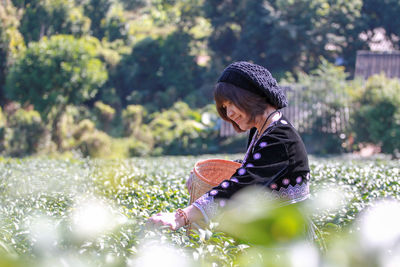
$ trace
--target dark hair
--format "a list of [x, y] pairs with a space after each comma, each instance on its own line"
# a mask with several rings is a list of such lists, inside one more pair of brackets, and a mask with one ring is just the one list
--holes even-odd
[[229, 83], [220, 82], [216, 84], [214, 91], [214, 97], [216, 104], [216, 108], [221, 118], [226, 121], [230, 122], [233, 126], [236, 132], [244, 132], [237, 124], [228, 117], [226, 112], [226, 108], [223, 107], [222, 102], [229, 101], [242, 111], [249, 115], [250, 119], [249, 119], [248, 123], [254, 122], [256, 117], [263, 114], [269, 105], [266, 99], [258, 95]]

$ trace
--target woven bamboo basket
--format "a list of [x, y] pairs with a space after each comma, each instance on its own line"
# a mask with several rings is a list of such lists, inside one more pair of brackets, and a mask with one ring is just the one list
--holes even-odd
[[212, 188], [220, 184], [224, 180], [229, 179], [242, 164], [235, 162], [227, 160], [219, 159], [208, 159], [201, 161], [197, 162], [194, 167], [192, 177], [192, 183], [190, 195], [190, 204], [197, 200], [201, 196]]

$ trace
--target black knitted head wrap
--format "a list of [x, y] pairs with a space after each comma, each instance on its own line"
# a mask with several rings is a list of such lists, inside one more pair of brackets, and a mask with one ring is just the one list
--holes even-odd
[[267, 102], [272, 105], [279, 109], [287, 106], [287, 100], [285, 95], [281, 87], [280, 87], [267, 69], [261, 66], [251, 63], [242, 61], [240, 62], [235, 62], [229, 65], [223, 72], [219, 78], [217, 82], [222, 82], [229, 83], [246, 90], [266, 98]]

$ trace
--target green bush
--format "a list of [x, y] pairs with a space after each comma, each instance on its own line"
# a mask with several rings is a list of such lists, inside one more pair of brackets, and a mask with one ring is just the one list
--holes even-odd
[[129, 146], [129, 156], [131, 157], [142, 156], [146, 156], [152, 154], [152, 147], [148, 144], [145, 143], [138, 140], [132, 139]]
[[[71, 126], [70, 138], [63, 140], [66, 144], [69, 139], [69, 147], [66, 146], [66, 150], [78, 149], [84, 157], [109, 158], [126, 158], [134, 156], [140, 156], [149, 155], [152, 150], [152, 139], [151, 134], [143, 134], [143, 140], [149, 139], [151, 141], [146, 142], [132, 136], [125, 138], [113, 138], [106, 133], [98, 130], [94, 122], [89, 119], [82, 119], [75, 127], [69, 123], [64, 123]], [[71, 119], [71, 112], [68, 116], [64, 116]], [[142, 125], [142, 129], [146, 129], [146, 125]]]
[[133, 137], [127, 137], [123, 138], [111, 138], [111, 154], [105, 155], [107, 158], [120, 159], [128, 158], [133, 157], [153, 155], [154, 150], [152, 148], [151, 144], [146, 143], [139, 140]]
[[140, 127], [142, 124], [145, 111], [144, 107], [140, 105], [128, 105], [125, 110], [123, 110], [122, 114], [124, 129], [124, 135], [127, 136], [137, 135]]
[[110, 124], [113, 119], [115, 115], [115, 109], [108, 105], [100, 101], [96, 101], [94, 106], [94, 110], [98, 120], [99, 124], [99, 128], [105, 131], [106, 132], [108, 132], [110, 128]]
[[77, 149], [81, 152], [83, 156], [88, 157], [108, 157], [111, 152], [112, 138], [105, 133], [96, 129], [94, 122], [89, 119], [84, 119], [79, 122], [77, 126], [73, 128], [72, 135], [72, 141], [71, 145], [68, 149]]
[[173, 107], [160, 113], [156, 113], [152, 114], [153, 118], [149, 125], [153, 133], [155, 141], [155, 147], [161, 147], [164, 154], [192, 154], [217, 152], [217, 136], [218, 132], [213, 126], [214, 122], [214, 117], [210, 111], [205, 110], [210, 108], [208, 107], [204, 110], [203, 114], [209, 114], [210, 119], [206, 120], [202, 120], [202, 113], [201, 110], [192, 110], [185, 102], [176, 102]]
[[382, 75], [376, 75], [369, 78], [365, 85], [356, 90], [354, 98], [354, 104], [355, 108], [352, 117], [352, 128], [355, 134], [355, 138], [356, 142], [370, 142], [381, 146], [382, 152], [391, 154], [395, 156], [399, 153], [400, 147], [400, 82], [396, 79], [389, 79]]
[[82, 136], [86, 133], [92, 133], [96, 130], [95, 125], [92, 121], [88, 119], [85, 119], [80, 122], [79, 123], [76, 129], [74, 130], [73, 137], [78, 140], [82, 138]]
[[4, 142], [5, 150], [8, 155], [17, 157], [22, 156], [29, 155], [38, 152], [40, 147], [40, 143], [43, 142], [46, 136], [46, 130], [45, 126], [42, 122], [41, 116], [38, 112], [34, 110], [30, 110], [18, 109], [15, 113], [10, 116], [7, 122], [7, 126], [4, 130]]
[[111, 139], [106, 133], [96, 130], [84, 132], [80, 138], [77, 146], [81, 152], [83, 156], [88, 157], [88, 156], [93, 157], [107, 157], [111, 152]]
[[124, 136], [129, 137], [132, 141], [129, 147], [129, 156], [140, 156], [149, 154], [154, 146], [154, 138], [153, 133], [148, 125], [143, 123], [147, 114], [146, 110], [143, 106], [139, 105], [128, 105], [126, 109], [122, 113], [122, 117], [124, 129]]
[[59, 120], [57, 129], [58, 129], [61, 142], [61, 146], [59, 147], [61, 151], [67, 151], [71, 150], [76, 146], [79, 139], [85, 131], [88, 131], [88, 126], [85, 127], [84, 124], [91, 124], [90, 131], [95, 130], [95, 124], [92, 122], [95, 118], [91, 111], [87, 107], [81, 106], [67, 106], [64, 113], [61, 116]]

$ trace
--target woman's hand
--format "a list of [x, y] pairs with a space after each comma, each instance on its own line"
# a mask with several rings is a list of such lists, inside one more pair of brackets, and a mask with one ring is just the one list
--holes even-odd
[[191, 223], [195, 222], [199, 222], [203, 217], [203, 215], [199, 209], [192, 205], [191, 205], [183, 209], [179, 209], [174, 213], [159, 213], [152, 216], [148, 219], [147, 224], [149, 226], [168, 226], [172, 230], [177, 230], [182, 227]]
[[149, 218], [147, 222], [147, 225], [152, 226], [167, 226], [172, 230], [177, 230], [182, 227], [185, 223], [183, 218], [176, 213], [158, 213]]

